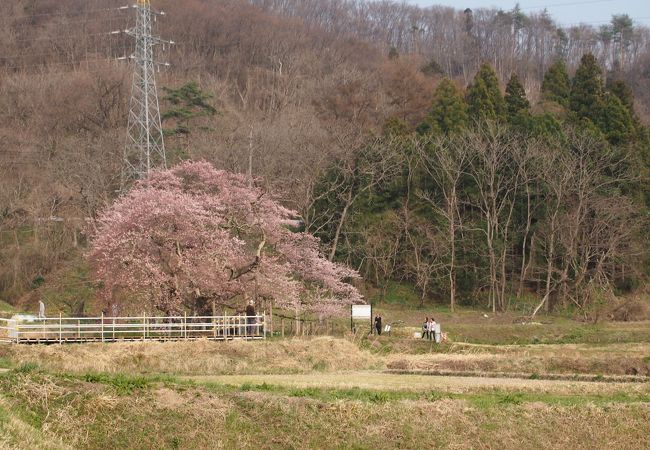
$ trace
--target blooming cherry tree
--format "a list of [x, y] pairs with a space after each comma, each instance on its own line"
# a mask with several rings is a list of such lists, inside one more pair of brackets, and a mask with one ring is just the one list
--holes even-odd
[[363, 302], [361, 295], [348, 281], [359, 276], [354, 270], [328, 260], [320, 253], [318, 240], [309, 234], [290, 231], [297, 213], [282, 206], [257, 187], [250, 187], [245, 177], [216, 169], [206, 162], [185, 162], [169, 170], [153, 172], [147, 180], [141, 182], [102, 213], [92, 240], [90, 259], [98, 278], [103, 281], [102, 295], [107, 303], [115, 301], [114, 293], [121, 290], [128, 293], [127, 308], [147, 306], [169, 313], [177, 313], [185, 308], [198, 312], [208, 312], [211, 304], [233, 305], [245, 295], [270, 300], [278, 307], [315, 312], [322, 316], [337, 314], [346, 305]]

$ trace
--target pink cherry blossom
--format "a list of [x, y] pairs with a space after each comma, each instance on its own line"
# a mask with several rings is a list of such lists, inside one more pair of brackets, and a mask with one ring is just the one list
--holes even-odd
[[214, 300], [222, 304], [237, 302], [245, 293], [273, 301], [277, 307], [317, 313], [321, 316], [330, 316], [344, 311], [350, 304], [363, 302], [362, 295], [348, 282], [358, 277], [357, 272], [340, 264], [328, 261], [320, 252], [318, 240], [309, 234], [290, 231], [289, 226], [295, 226], [297, 213], [281, 205], [262, 189], [249, 186], [244, 176], [218, 170], [206, 162], [185, 162], [169, 170], [152, 172], [148, 180], [139, 183], [100, 215], [89, 257], [97, 277], [103, 282], [102, 297], [107, 303], [116, 302], [115, 292], [127, 293], [126, 309], [155, 308], [167, 313], [177, 313], [186, 308], [205, 312], [205, 300]]

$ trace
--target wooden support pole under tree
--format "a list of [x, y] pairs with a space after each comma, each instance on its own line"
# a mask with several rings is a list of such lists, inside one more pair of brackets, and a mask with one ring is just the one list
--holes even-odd
[[214, 298], [212, 300], [212, 312], [213, 332], [213, 336], [215, 339], [217, 335], [216, 314], [216, 302]]

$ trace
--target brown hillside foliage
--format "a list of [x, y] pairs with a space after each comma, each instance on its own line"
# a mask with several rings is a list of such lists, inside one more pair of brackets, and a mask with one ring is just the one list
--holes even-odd
[[[378, 134], [388, 120], [397, 118], [413, 128], [425, 117], [439, 79], [446, 74], [467, 85], [481, 60], [493, 63], [501, 80], [518, 71], [528, 90], [537, 90], [546, 67], [562, 55], [573, 68], [584, 52], [592, 51], [606, 67], [617, 69], [636, 91], [639, 109], [644, 112], [650, 104], [647, 78], [649, 30], [636, 26], [631, 34], [605, 43], [591, 26], [560, 30], [547, 16], [532, 14], [524, 20], [515, 13], [481, 9], [470, 14], [444, 7], [421, 9], [401, 3], [324, 0], [182, 0], [159, 0], [153, 5], [168, 14], [156, 20], [157, 32], [178, 44], [157, 48], [157, 59], [172, 63], [157, 75], [163, 113], [171, 108], [162, 87], [177, 88], [195, 80], [219, 113], [190, 120], [189, 133], [166, 137], [169, 163], [189, 158], [208, 160], [220, 168], [238, 172], [251, 171], [287, 204], [305, 216], [313, 203], [315, 182], [335, 158], [343, 159], [361, 147], [369, 135]], [[82, 254], [86, 230], [99, 210], [116, 197], [119, 187], [131, 78], [131, 66], [115, 58], [131, 55], [133, 44], [128, 35], [109, 33], [134, 26], [134, 13], [117, 0], [38, 0], [13, 0], [0, 3], [0, 299], [13, 302], [44, 280], [58, 265]], [[390, 47], [397, 49], [398, 57], [388, 57]], [[427, 65], [438, 70], [421, 70]]]

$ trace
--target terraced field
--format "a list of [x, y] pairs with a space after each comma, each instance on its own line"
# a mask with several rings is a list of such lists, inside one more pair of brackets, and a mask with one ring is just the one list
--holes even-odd
[[264, 342], [174, 342], [0, 347], [0, 432], [0, 448], [85, 448], [94, 449], [117, 448], [151, 449], [170, 448], [346, 448], [365, 449], [420, 448], [423, 441], [436, 448], [569, 448], [573, 449], [616, 448], [648, 448], [647, 437], [650, 430], [650, 343], [595, 344], [591, 343], [506, 345], [455, 343], [438, 346], [402, 337], [358, 338], [351, 336], [344, 339], [328, 338], [271, 340]]

